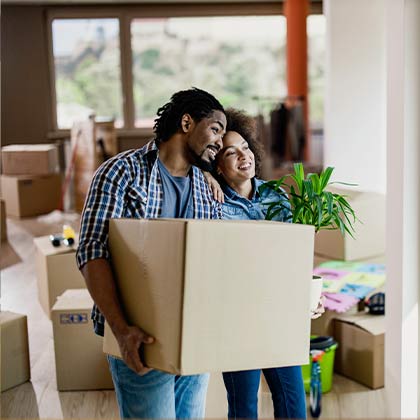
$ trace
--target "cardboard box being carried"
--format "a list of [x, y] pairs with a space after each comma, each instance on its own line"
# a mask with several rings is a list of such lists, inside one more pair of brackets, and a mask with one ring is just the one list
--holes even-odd
[[59, 165], [58, 150], [55, 144], [27, 144], [25, 145], [10, 145], [2, 147], [1, 151], [2, 157], [2, 173], [6, 175], [44, 175], [56, 173], [59, 171]]
[[[164, 219], [147, 220], [122, 219], [110, 221], [109, 244], [121, 299], [129, 321], [155, 337], [156, 343], [145, 346], [145, 360], [149, 366], [163, 371], [184, 375], [215, 371], [230, 371], [293, 365], [307, 363], [310, 328], [310, 283], [312, 278], [314, 230], [312, 226], [262, 221], [227, 221]], [[119, 349], [108, 328], [105, 333], [104, 351], [118, 356]]]
[[68, 290], [58, 297], [57, 301], [52, 309], [52, 316], [56, 367], [57, 387], [59, 391], [72, 390], [112, 389], [113, 385], [107, 361], [102, 349], [102, 338], [94, 333], [90, 315], [93, 303], [88, 291], [84, 288], [74, 290]]
[[0, 316], [1, 354], [1, 382], [0, 386], [1, 392], [23, 383], [30, 379], [30, 370], [28, 342], [27, 319], [26, 315], [19, 314], [6, 311], [1, 311]]
[[385, 324], [385, 316], [379, 316], [362, 313], [351, 315], [339, 315], [334, 321], [334, 336], [339, 345], [336, 351], [335, 371], [367, 386], [374, 389], [384, 387], [384, 346]]
[[329, 257], [331, 259], [350, 261], [368, 258], [385, 254], [385, 195], [371, 192], [364, 192], [340, 189], [336, 188], [330, 188], [331, 192], [348, 196], [347, 200], [354, 210], [356, 215], [361, 222], [356, 222], [355, 229], [354, 239], [347, 234], [343, 237], [339, 230], [321, 230], [315, 236], [315, 253], [321, 256]]
[[73, 246], [69, 247], [62, 245], [59, 247], [54, 247], [50, 241], [49, 236], [44, 236], [33, 239], [36, 249], [36, 269], [38, 288], [38, 296], [40, 303], [48, 317], [50, 317], [50, 311], [55, 302], [57, 297], [61, 295], [66, 289], [74, 289], [87, 288], [84, 279], [77, 266], [75, 254], [77, 246], [77, 241]]
[[38, 215], [48, 213], [54, 210], [59, 206], [61, 194], [61, 177], [58, 173], [53, 175], [37, 176], [15, 176], [1, 175], [1, 187], [2, 197], [6, 203], [6, 211], [8, 216], [17, 217], [29, 217]]

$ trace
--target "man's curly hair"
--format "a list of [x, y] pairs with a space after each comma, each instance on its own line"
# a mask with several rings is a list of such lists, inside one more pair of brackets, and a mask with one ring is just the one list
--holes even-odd
[[255, 169], [256, 175], [258, 178], [261, 174], [262, 159], [264, 154], [263, 146], [258, 139], [258, 133], [256, 120], [252, 117], [244, 112], [244, 111], [232, 108], [227, 108], [225, 112], [227, 120], [227, 127], [226, 132], [230, 131], [234, 131], [241, 135], [247, 142], [251, 151], [253, 152], [255, 159]]
[[158, 144], [167, 140], [180, 129], [182, 116], [188, 113], [196, 123], [209, 116], [215, 111], [219, 111], [224, 112], [224, 108], [214, 96], [203, 90], [193, 87], [193, 88], [177, 92], [172, 95], [170, 101], [158, 109], [157, 113], [157, 117], [154, 121], [154, 125], [153, 129], [155, 134], [155, 140]]

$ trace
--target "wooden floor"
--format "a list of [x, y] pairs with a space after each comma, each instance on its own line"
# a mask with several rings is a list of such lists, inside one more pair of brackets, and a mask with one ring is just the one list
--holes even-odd
[[[79, 220], [77, 215], [54, 212], [48, 215], [37, 218], [17, 221], [8, 219], [8, 245], [2, 244], [0, 264], [2, 268], [1, 275], [1, 309], [26, 314], [28, 318], [31, 373], [32, 378], [31, 382], [23, 384], [1, 394], [1, 418], [73, 418], [77, 419], [96, 418], [118, 418], [118, 411], [114, 391], [60, 392], [56, 391], [54, 348], [51, 322], [44, 313], [38, 302], [35, 269], [33, 237], [60, 232], [63, 223], [68, 223], [77, 229]], [[322, 418], [346, 419], [351, 418], [387, 418], [385, 395], [384, 389], [373, 391], [341, 376], [335, 374], [333, 388], [331, 392], [323, 396]], [[207, 417], [223, 417], [226, 410], [226, 402], [223, 394], [220, 377], [213, 374], [209, 387]], [[272, 406], [269, 393], [262, 393], [259, 400], [260, 408], [260, 417], [267, 418], [272, 417]]]

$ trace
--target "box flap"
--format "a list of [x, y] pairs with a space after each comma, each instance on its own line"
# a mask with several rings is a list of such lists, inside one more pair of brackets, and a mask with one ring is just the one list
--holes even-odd
[[67, 310], [91, 309], [93, 305], [93, 301], [87, 289], [70, 289], [65, 291], [62, 295], [58, 296], [56, 302], [52, 308], [52, 311]]
[[[75, 241], [74, 245], [70, 246], [61, 245], [58, 247], [54, 247], [51, 242], [49, 236], [45, 236], [34, 238], [34, 242], [36, 246], [40, 251], [43, 255], [47, 256], [70, 253], [75, 253], [77, 249], [78, 243], [78, 234], [76, 234]], [[60, 234], [60, 232], [57, 233]]]
[[385, 315], [373, 315], [366, 313], [358, 313], [356, 314], [346, 314], [338, 315], [334, 318], [337, 320], [352, 324], [360, 328], [365, 330], [373, 335], [380, 335], [385, 333]]
[[0, 314], [0, 326], [4, 325], [15, 320], [22, 318], [26, 318], [26, 315], [16, 313], [9, 311], [1, 311]]

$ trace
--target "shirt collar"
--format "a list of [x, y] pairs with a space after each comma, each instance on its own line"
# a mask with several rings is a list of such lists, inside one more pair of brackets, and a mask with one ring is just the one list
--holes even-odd
[[[233, 189], [223, 180], [222, 181], [221, 186], [227, 198], [234, 200], [237, 199], [249, 199], [240, 195]], [[254, 176], [251, 180], [253, 189], [253, 193], [252, 197], [250, 201], [252, 201], [256, 200], [259, 196], [256, 183], [256, 179]]]

